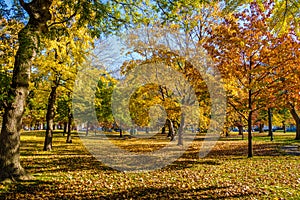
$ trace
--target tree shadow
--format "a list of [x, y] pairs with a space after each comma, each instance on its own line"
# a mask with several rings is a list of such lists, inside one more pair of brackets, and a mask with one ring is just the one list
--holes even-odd
[[6, 191], [4, 191], [0, 192], [0, 199], [29, 199], [25, 196], [29, 196], [36, 195], [38, 196], [42, 194], [47, 194], [47, 191], [55, 191], [57, 188], [58, 183], [54, 181], [31, 180], [26, 180], [28, 181], [20, 181], [11, 183], [7, 186], [10, 188]]
[[230, 194], [228, 191], [231, 188], [228, 186], [209, 186], [207, 187], [199, 187], [194, 189], [190, 188], [184, 189], [176, 187], [136, 187], [129, 190], [118, 192], [104, 196], [99, 197], [102, 199], [218, 199], [239, 198], [249, 196], [255, 194], [251, 192], [242, 193], [234, 192]]
[[[111, 191], [107, 194], [103, 194], [100, 187], [95, 190], [84, 187], [83, 190], [78, 191], [74, 191], [71, 186], [67, 187], [61, 187], [60, 183], [53, 181], [32, 181], [20, 182], [10, 185], [11, 190], [0, 193], [0, 199], [44, 199], [45, 197], [48, 199], [105, 199], [109, 200], [114, 199], [220, 199], [237, 198], [253, 196], [259, 195], [250, 191], [243, 191], [245, 192], [236, 191], [236, 188], [228, 186], [213, 186], [190, 188], [180, 188], [177, 186], [163, 186], [159, 185], [156, 187], [154, 186], [134, 187], [130, 189], [118, 191], [117, 190]], [[84, 188], [88, 189], [90, 190], [85, 190]]]
[[[22, 141], [22, 147], [21, 156], [30, 156], [32, 160], [24, 160], [27, 165], [26, 169], [33, 173], [58, 172], [65, 172], [85, 170], [115, 171], [115, 170], [105, 165], [92, 156], [85, 148], [77, 148], [77, 146], [82, 144], [77, 142], [70, 144], [66, 144], [58, 143], [60, 146], [54, 146], [54, 151], [41, 153], [37, 152], [32, 153], [32, 151], [42, 146], [42, 144], [38, 144], [31, 141]], [[199, 159], [199, 152], [202, 146], [198, 145], [191, 145], [178, 160], [165, 167], [167, 170], [180, 169], [192, 168], [195, 165], [222, 165], [222, 159], [231, 159], [237, 157], [247, 157], [247, 146], [246, 142], [242, 144], [232, 145], [226, 142], [221, 141], [221, 145], [216, 145], [208, 154], [204, 159]], [[268, 143], [264, 144], [254, 144], [254, 156], [276, 156], [283, 155], [283, 153], [279, 151], [280, 144], [274, 143]], [[118, 135], [112, 135], [111, 138], [118, 138]], [[159, 143], [155, 146], [161, 147]], [[203, 140], [203, 138], [198, 138], [199, 140]], [[130, 145], [126, 148], [130, 149]], [[144, 147], [140, 144], [145, 149], [147, 145]], [[132, 149], [134, 149], [133, 145]]]
[[44, 163], [43, 164], [42, 166], [34, 166], [36, 165], [27, 166], [26, 169], [27, 170], [33, 173], [45, 173], [52, 172], [50, 173], [61, 172], [70, 172], [77, 171], [90, 170], [103, 171], [112, 172], [116, 172], [116, 170], [115, 170], [110, 167], [106, 166], [99, 161], [91, 155], [81, 156], [71, 156], [73, 155], [65, 157], [60, 157], [46, 160], [42, 159], [38, 159], [34, 162], [40, 163]]

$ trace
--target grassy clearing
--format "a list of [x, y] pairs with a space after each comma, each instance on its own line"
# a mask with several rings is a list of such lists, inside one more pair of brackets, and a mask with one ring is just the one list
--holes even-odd
[[[33, 181], [0, 185], [0, 199], [134, 199], [266, 199], [300, 199], [300, 157], [285, 154], [279, 147], [287, 144], [300, 145], [300, 143], [293, 140], [295, 134], [275, 133], [275, 141], [270, 142], [266, 134], [255, 134], [254, 145], [254, 158], [247, 159], [247, 140], [241, 140], [240, 136], [234, 135], [228, 138], [221, 138], [206, 158], [199, 159], [198, 155], [202, 142], [202, 136], [197, 136], [193, 143], [181, 158], [170, 165], [158, 170], [139, 173], [127, 173], [116, 171], [96, 160], [86, 149], [77, 135], [73, 136], [73, 144], [66, 144], [65, 139], [61, 133], [56, 133], [54, 139], [54, 150], [50, 152], [43, 152], [42, 149], [44, 132], [23, 132], [22, 136], [21, 157], [23, 166], [37, 178]], [[152, 150], [167, 144], [165, 136], [158, 135], [156, 139], [138, 139], [134, 138], [118, 139], [117, 134], [110, 137], [116, 144], [128, 150], [136, 152], [143, 152]]]

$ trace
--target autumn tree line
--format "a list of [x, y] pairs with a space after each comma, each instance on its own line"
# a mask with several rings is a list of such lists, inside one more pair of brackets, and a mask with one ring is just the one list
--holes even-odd
[[[53, 127], [55, 123], [63, 124], [68, 135], [67, 142], [71, 142], [71, 129], [74, 124], [72, 102], [75, 79], [79, 71], [89, 68], [93, 63], [88, 60], [95, 55], [93, 50], [98, 41], [132, 28], [146, 27], [154, 30], [158, 27], [171, 31], [183, 33], [187, 38], [203, 48], [213, 64], [209, 66], [208, 71], [214, 68], [220, 71], [227, 98], [226, 122], [224, 126], [224, 133], [228, 133], [231, 127], [245, 127], [248, 132], [248, 157], [252, 157], [252, 126], [270, 123], [272, 118], [283, 126], [290, 124], [296, 124], [296, 139], [300, 139], [299, 92], [299, 11], [294, 1], [213, 1], [209, 3], [205, 1], [190, 2], [178, 0], [132, 1], [124, 0], [120, 1], [58, 0], [35, 0], [29, 1], [19, 0], [7, 5], [6, 1], [0, 3], [0, 54], [1, 58], [0, 63], [0, 109], [2, 124], [0, 139], [0, 161], [1, 179], [31, 179], [20, 163], [20, 133], [25, 124], [31, 126], [37, 122], [46, 124], [44, 150], [52, 150]], [[126, 77], [130, 70], [143, 63], [153, 63], [160, 62], [181, 73], [194, 88], [200, 107], [200, 120], [197, 126], [205, 132], [210, 121], [210, 96], [206, 83], [190, 61], [160, 45], [151, 45], [137, 34], [133, 33], [128, 45], [131, 52], [140, 55], [122, 64], [120, 71], [121, 75]], [[138, 89], [131, 98], [130, 105], [131, 117], [140, 126], [148, 126], [150, 122], [148, 113], [151, 106], [161, 104], [166, 110], [166, 126], [173, 140], [176, 132], [180, 135], [185, 123], [184, 118], [180, 111], [181, 102], [177, 101], [172, 91], [162, 85], [148, 84]], [[100, 126], [116, 124], [111, 111], [111, 96], [115, 86], [120, 81], [105, 69], [99, 79], [95, 94], [95, 108]]]

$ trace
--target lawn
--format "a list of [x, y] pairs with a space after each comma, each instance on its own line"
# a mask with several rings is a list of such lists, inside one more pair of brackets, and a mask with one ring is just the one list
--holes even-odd
[[[247, 158], [247, 140], [243, 140], [234, 133], [230, 138], [221, 138], [207, 157], [199, 159], [198, 155], [201, 145], [203, 136], [198, 135], [186, 152], [175, 162], [161, 169], [145, 172], [120, 172], [102, 164], [87, 151], [78, 135], [74, 134], [72, 144], [65, 144], [66, 138], [59, 132], [55, 133], [52, 152], [42, 152], [44, 132], [22, 132], [21, 137], [22, 142], [21, 149], [21, 158], [23, 166], [34, 176], [36, 180], [13, 183], [0, 184], [0, 199], [300, 199], [300, 157], [287, 154], [281, 150], [281, 146], [288, 145], [300, 145], [300, 143], [293, 140], [294, 133], [275, 133], [275, 139], [272, 143], [265, 134], [255, 134], [254, 141], [254, 155], [252, 159]], [[119, 139], [116, 134], [110, 133], [110, 139], [123, 148], [132, 151], [149, 151], [165, 145], [168, 141], [165, 136], [159, 135], [153, 139], [145, 139], [131, 138]]]

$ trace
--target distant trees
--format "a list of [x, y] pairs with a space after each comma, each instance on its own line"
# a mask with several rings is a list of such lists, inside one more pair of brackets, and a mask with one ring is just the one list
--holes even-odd
[[[97, 86], [95, 92], [95, 110], [99, 124], [99, 125], [104, 127], [108, 126], [112, 126], [114, 123], [114, 118], [112, 112], [111, 103], [112, 99], [112, 94], [116, 84], [117, 84], [117, 80], [107, 73], [104, 72], [99, 78]], [[119, 127], [120, 129], [123, 127]]]

